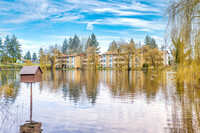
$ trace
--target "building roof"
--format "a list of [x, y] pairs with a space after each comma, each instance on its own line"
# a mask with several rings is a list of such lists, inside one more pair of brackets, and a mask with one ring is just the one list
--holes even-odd
[[80, 54], [76, 55], [77, 56], [82, 56], [82, 57], [87, 55], [83, 53]]
[[87, 56], [83, 53], [79, 54], [73, 53], [75, 54], [69, 54], [71, 55], [66, 54], [62, 54], [59, 56], [57, 57], [69, 57], [82, 56]]
[[69, 55], [65, 54], [61, 54], [61, 55], [57, 57], [67, 57]]
[[110, 55], [117, 54], [117, 51], [108, 51], [106, 52], [105, 52], [101, 55]]
[[19, 74], [22, 75], [26, 75], [31, 74], [32, 75], [33, 74], [34, 75], [38, 69], [42, 72], [40, 73], [43, 73], [40, 67], [38, 66], [24, 66], [20, 72]]

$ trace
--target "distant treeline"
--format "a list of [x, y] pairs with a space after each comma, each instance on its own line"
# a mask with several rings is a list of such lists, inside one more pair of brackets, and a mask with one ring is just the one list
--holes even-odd
[[20, 43], [18, 41], [15, 35], [11, 36], [13, 37], [8, 36], [6, 37], [4, 43], [0, 37], [0, 58], [1, 62], [3, 62], [7, 64], [8, 62], [12, 62], [14, 66], [14, 61], [15, 63], [17, 59], [21, 59], [22, 54], [20, 53], [22, 52]]

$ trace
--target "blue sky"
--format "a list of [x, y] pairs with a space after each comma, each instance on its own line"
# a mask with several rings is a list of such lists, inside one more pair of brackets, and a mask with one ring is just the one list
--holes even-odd
[[75, 34], [83, 38], [87, 37], [93, 33], [95, 33], [100, 44], [101, 48], [101, 52], [105, 52], [107, 50], [109, 43], [113, 40], [119, 40], [122, 38], [128, 41], [132, 38], [137, 42], [141, 41], [143, 44], [144, 37], [147, 35], [154, 37], [160, 46], [164, 43], [164, 39], [166, 24], [163, 18], [164, 11], [167, 5], [167, 0], [0, 0], [0, 37], [4, 37], [7, 35], [15, 34], [18, 38], [23, 48], [23, 53], [27, 52], [27, 50], [38, 53], [40, 47], [46, 48], [50, 45], [57, 44], [62, 44], [63, 40]]

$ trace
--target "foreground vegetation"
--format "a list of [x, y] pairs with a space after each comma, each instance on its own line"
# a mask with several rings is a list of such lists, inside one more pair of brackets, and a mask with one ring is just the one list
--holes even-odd
[[172, 43], [172, 47], [171, 51], [174, 58], [174, 69], [177, 73], [177, 80], [181, 82], [187, 81], [188, 82], [196, 84], [198, 86], [200, 83], [200, 31], [199, 26], [200, 22], [199, 18], [200, 12], [199, 13], [200, 8], [199, 7], [200, 1], [198, 0], [179, 0], [177, 1], [171, 0], [168, 7], [166, 14], [166, 17], [167, 15], [169, 21], [168, 25], [169, 37]]

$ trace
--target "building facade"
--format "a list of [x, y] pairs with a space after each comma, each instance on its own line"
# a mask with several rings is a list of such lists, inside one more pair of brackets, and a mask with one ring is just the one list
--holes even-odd
[[[129, 62], [125, 60], [124, 57], [116, 52], [110, 51], [108, 51], [102, 54], [102, 68], [127, 68], [127, 62]], [[129, 67], [134, 68], [142, 68], [144, 63], [146, 63], [145, 60], [145, 52], [141, 49], [137, 51], [136, 51], [132, 57], [130, 58], [129, 63]], [[169, 53], [166, 51], [160, 51], [162, 56], [161, 57], [162, 62], [160, 63], [165, 66], [169, 65]]]
[[58, 63], [56, 65], [57, 68], [80, 68], [84, 67], [84, 64], [82, 63], [85, 58], [86, 60], [86, 55], [84, 54], [73, 54], [69, 55], [65, 54], [61, 54], [57, 59], [58, 59]]
[[[93, 55], [77, 54], [73, 54], [69, 55], [63, 54], [60, 56], [58, 58], [57, 68], [95, 68], [93, 67], [100, 68], [127, 68], [127, 62], [122, 55], [116, 52], [111, 51], [107, 51], [101, 55]], [[141, 49], [140, 49], [131, 57], [129, 61], [129, 65], [132, 69], [135, 68], [142, 68], [145, 63], [145, 52]], [[169, 53], [166, 51], [161, 51], [162, 57], [162, 65], [166, 66], [169, 65]], [[94, 66], [95, 65], [97, 66]]]

